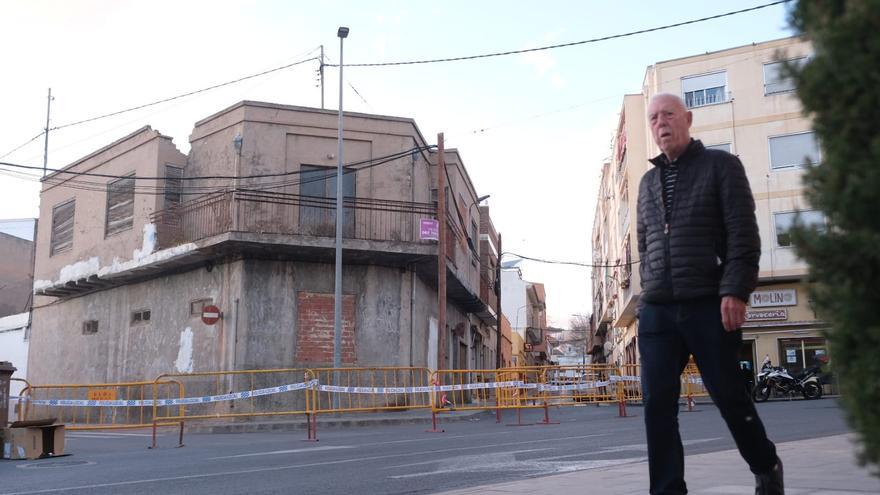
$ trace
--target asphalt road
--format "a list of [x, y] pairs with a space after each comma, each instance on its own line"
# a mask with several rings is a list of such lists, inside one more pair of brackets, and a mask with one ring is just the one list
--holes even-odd
[[[328, 429], [320, 430], [320, 442], [305, 442], [305, 431], [228, 434], [188, 434], [185, 448], [174, 448], [177, 438], [171, 430], [160, 436], [160, 449], [148, 450], [149, 432], [68, 432], [66, 457], [31, 461], [0, 461], [0, 495], [25, 494], [248, 494], [422, 494], [637, 461], [645, 459], [644, 431], [641, 407], [628, 408], [633, 417], [619, 419], [616, 407], [587, 406], [552, 410], [550, 419], [561, 423], [552, 425], [508, 426], [515, 416], [509, 411], [500, 425], [493, 414], [477, 414], [467, 421], [444, 424], [445, 433], [425, 433], [426, 426], [416, 424]], [[780, 442], [834, 435], [849, 431], [835, 399], [813, 401], [770, 402], [757, 406], [773, 441]], [[715, 407], [698, 404], [696, 412], [679, 414], [687, 454], [727, 450], [735, 447]], [[540, 411], [523, 412], [523, 420], [538, 421]]]

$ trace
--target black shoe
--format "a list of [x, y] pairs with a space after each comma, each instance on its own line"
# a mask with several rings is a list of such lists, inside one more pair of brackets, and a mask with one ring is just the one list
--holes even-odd
[[756, 483], [755, 495], [784, 495], [783, 468], [781, 460], [777, 457], [777, 462], [773, 468], [767, 473], [755, 475]]

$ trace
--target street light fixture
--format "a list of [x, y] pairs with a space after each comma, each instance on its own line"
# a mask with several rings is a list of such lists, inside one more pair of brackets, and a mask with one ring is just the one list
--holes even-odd
[[337, 33], [340, 40], [339, 71], [338, 137], [336, 199], [335, 238], [335, 280], [334, 303], [334, 341], [333, 364], [334, 368], [341, 368], [341, 336], [342, 300], [342, 236], [343, 214], [343, 42], [350, 32], [348, 27], [339, 27]]

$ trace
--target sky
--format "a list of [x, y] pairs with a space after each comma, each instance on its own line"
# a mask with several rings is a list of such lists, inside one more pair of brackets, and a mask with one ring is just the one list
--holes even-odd
[[[0, 80], [0, 157], [40, 133], [45, 125], [48, 87], [53, 91], [50, 128], [167, 98], [316, 56], [322, 44], [330, 63], [339, 61], [338, 26], [352, 30], [344, 43], [344, 64], [434, 59], [515, 50], [578, 41], [666, 25], [764, 4], [771, 0], [679, 0], [661, 3], [643, 0], [517, 1], [258, 1], [0, 0], [3, 14], [0, 23], [3, 75]], [[624, 94], [640, 92], [646, 66], [655, 62], [790, 36], [784, 4], [747, 13], [636, 36], [551, 50], [467, 61], [388, 67], [348, 67], [344, 68], [343, 110], [413, 118], [430, 143], [443, 131], [447, 148], [458, 148], [479, 196], [487, 194], [492, 218], [503, 239], [503, 250], [542, 259], [588, 262], [593, 217], [602, 162], [610, 156], [610, 144]], [[243, 82], [113, 117], [49, 132], [48, 168], [60, 168], [147, 124], [171, 137], [182, 152], [187, 153], [193, 123], [243, 99], [320, 108], [321, 100], [316, 60]], [[566, 328], [573, 314], [590, 314], [589, 269], [525, 261], [520, 264], [525, 280], [545, 283], [549, 324]], [[38, 217], [39, 182], [0, 171], [0, 219]], [[5, 162], [43, 166], [43, 137], [0, 159]], [[338, 109], [338, 69], [328, 66], [325, 75], [325, 108]]]

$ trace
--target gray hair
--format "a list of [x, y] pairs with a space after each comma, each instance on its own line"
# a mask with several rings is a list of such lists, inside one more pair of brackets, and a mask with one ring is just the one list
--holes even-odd
[[656, 101], [662, 99], [672, 99], [684, 109], [688, 109], [683, 99], [679, 95], [666, 92], [662, 92], [664, 93], [659, 93], [650, 98], [648, 105], [650, 105]]

